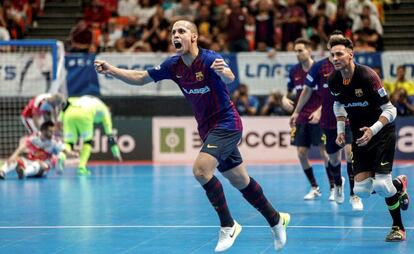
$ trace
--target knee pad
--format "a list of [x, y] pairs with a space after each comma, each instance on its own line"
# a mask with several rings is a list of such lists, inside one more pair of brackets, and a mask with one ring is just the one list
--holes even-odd
[[377, 193], [381, 196], [387, 198], [392, 196], [396, 194], [397, 190], [393, 184], [391, 174], [375, 174], [375, 178], [373, 182], [373, 187], [376, 192]]
[[371, 194], [373, 190], [373, 180], [370, 176], [369, 178], [365, 179], [364, 180], [359, 182], [355, 181], [353, 190], [355, 194], [362, 198], [368, 198]]

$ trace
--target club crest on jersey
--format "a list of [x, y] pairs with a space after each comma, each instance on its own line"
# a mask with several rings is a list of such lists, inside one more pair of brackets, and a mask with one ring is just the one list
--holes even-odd
[[355, 89], [355, 95], [358, 97], [362, 97], [363, 95], [363, 93], [362, 89]]
[[201, 72], [196, 72], [195, 76], [196, 75], [197, 82], [198, 81], [202, 81], [204, 78], [204, 76], [202, 72], [200, 71]]

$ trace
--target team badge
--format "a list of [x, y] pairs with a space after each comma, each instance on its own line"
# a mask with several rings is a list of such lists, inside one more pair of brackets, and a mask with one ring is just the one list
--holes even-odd
[[204, 76], [202, 72], [200, 71], [201, 72], [196, 72], [196, 77], [197, 81], [202, 81], [204, 78]]
[[362, 89], [355, 89], [355, 95], [358, 97], [362, 97], [363, 95], [363, 93]]

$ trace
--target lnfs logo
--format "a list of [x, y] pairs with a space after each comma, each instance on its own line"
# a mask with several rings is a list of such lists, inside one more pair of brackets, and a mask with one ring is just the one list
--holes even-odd
[[184, 128], [161, 128], [160, 131], [160, 152], [163, 153], [184, 153], [185, 151], [185, 132]]

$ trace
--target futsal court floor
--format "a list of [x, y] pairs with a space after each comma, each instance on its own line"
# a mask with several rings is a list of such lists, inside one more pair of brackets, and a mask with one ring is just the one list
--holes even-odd
[[[76, 177], [74, 169], [67, 169], [60, 177], [53, 172], [45, 179], [27, 179], [22, 181], [12, 174], [4, 181], [0, 181], [0, 254], [34, 254], [65, 253], [72, 254], [159, 253], [166, 254], [213, 253], [218, 237], [218, 219], [203, 191], [192, 175], [191, 166], [139, 165], [97, 165], [89, 167], [94, 173], [89, 177]], [[323, 193], [322, 197], [315, 201], [304, 201], [303, 197], [309, 189], [306, 178], [298, 165], [248, 165], [249, 172], [262, 186], [268, 198], [277, 209], [291, 214], [287, 245], [280, 253], [310, 254], [315, 253], [355, 254], [359, 253], [392, 254], [414, 254], [414, 204], [402, 214], [407, 231], [407, 241], [400, 243], [386, 243], [384, 239], [390, 228], [391, 220], [382, 197], [375, 195], [364, 201], [364, 212], [353, 212], [349, 203], [349, 185], [346, 186], [346, 202], [341, 205], [328, 201], [328, 185], [325, 171], [319, 164], [313, 168]], [[242, 195], [218, 174], [222, 182], [233, 217], [244, 227], [233, 247], [225, 253], [274, 253], [271, 234], [264, 218], [243, 199]], [[393, 175], [406, 174], [409, 179], [409, 191], [414, 198], [414, 164], [400, 164], [395, 167]]]

